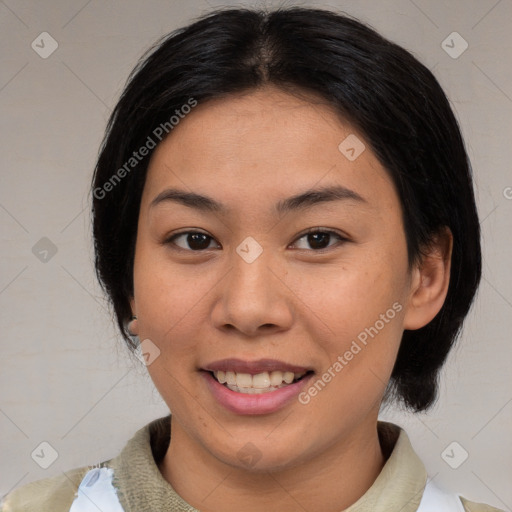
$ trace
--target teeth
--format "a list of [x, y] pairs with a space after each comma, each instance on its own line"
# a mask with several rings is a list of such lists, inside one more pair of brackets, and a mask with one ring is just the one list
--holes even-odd
[[253, 380], [252, 375], [243, 373], [236, 373], [236, 385], [240, 388], [248, 388], [252, 387], [252, 382]]
[[297, 373], [280, 371], [264, 372], [254, 375], [246, 373], [238, 373], [230, 371], [214, 371], [214, 376], [221, 384], [225, 384], [230, 390], [248, 394], [259, 394], [265, 392], [273, 391], [291, 383], [303, 376], [306, 372]]
[[288, 384], [292, 383], [295, 377], [293, 372], [285, 372], [283, 378], [284, 382], [285, 382]]
[[252, 387], [260, 389], [270, 387], [271, 381], [268, 372], [264, 372], [253, 376], [252, 379]]
[[283, 380], [283, 373], [280, 371], [273, 371], [270, 375], [270, 382], [272, 386], [277, 386], [281, 384]]

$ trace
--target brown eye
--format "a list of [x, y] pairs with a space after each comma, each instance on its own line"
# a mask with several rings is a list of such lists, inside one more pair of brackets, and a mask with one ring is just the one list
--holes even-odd
[[309, 231], [298, 238], [296, 244], [301, 240], [305, 240], [305, 244], [310, 246], [308, 247], [297, 247], [301, 249], [322, 250], [330, 247], [334, 244], [330, 244], [333, 236], [340, 242], [336, 245], [348, 240], [339, 234], [331, 230], [324, 230], [316, 228]]
[[[190, 232], [185, 232], [174, 235], [167, 240], [166, 243], [171, 243], [177, 246], [182, 249], [186, 250], [195, 251], [202, 251], [209, 248], [210, 244], [213, 239], [212, 237], [204, 233], [195, 231], [188, 231]], [[184, 240], [183, 246], [175, 242], [180, 239]]]

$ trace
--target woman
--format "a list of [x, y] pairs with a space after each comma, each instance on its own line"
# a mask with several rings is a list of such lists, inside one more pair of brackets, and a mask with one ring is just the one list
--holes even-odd
[[95, 467], [80, 467], [65, 475], [31, 483], [9, 494], [2, 510], [102, 511], [342, 511], [496, 511], [444, 491], [429, 477], [401, 428], [377, 419], [382, 401], [397, 400], [416, 412], [426, 410], [436, 399], [438, 374], [470, 308], [481, 275], [480, 236], [469, 163], [459, 129], [446, 97], [432, 74], [406, 51], [355, 20], [328, 11], [294, 8], [273, 11], [227, 10], [211, 14], [159, 42], [134, 70], [108, 125], [93, 181], [93, 217], [97, 275], [112, 302], [123, 337], [145, 362], [152, 379], [172, 413], [140, 429], [118, 456]]

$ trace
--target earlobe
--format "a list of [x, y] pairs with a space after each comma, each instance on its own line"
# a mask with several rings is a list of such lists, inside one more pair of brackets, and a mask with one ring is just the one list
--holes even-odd
[[404, 318], [404, 329], [413, 330], [426, 326], [434, 318], [441, 309], [446, 299], [450, 280], [451, 259], [453, 244], [453, 236], [449, 227], [444, 227], [433, 239], [431, 243], [422, 252], [421, 260], [416, 266], [413, 271], [411, 290], [406, 314]]
[[132, 336], [138, 336], [139, 332], [138, 325], [138, 320], [136, 316], [133, 316], [129, 322], [127, 326], [128, 333]]
[[128, 333], [132, 336], [137, 336], [139, 332], [138, 326], [138, 322], [136, 314], [135, 302], [133, 298], [133, 296], [130, 300], [130, 305], [132, 312], [132, 316], [127, 326]]

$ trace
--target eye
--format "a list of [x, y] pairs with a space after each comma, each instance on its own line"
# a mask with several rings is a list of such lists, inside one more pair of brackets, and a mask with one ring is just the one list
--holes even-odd
[[[186, 232], [178, 233], [165, 240], [165, 245], [170, 243], [180, 248], [180, 249], [198, 252], [208, 249], [210, 244], [214, 239], [210, 236], [205, 233], [197, 231], [188, 231]], [[175, 242], [180, 239], [184, 240], [185, 247]]]
[[[319, 228], [310, 228], [306, 233], [299, 237], [295, 243], [296, 244], [302, 240], [304, 240], [306, 245], [308, 243], [313, 250], [320, 251], [328, 248], [334, 245], [329, 243], [334, 235], [339, 241], [338, 245], [349, 240], [347, 238], [331, 230]], [[306, 247], [299, 247], [299, 249], [309, 249]]]

